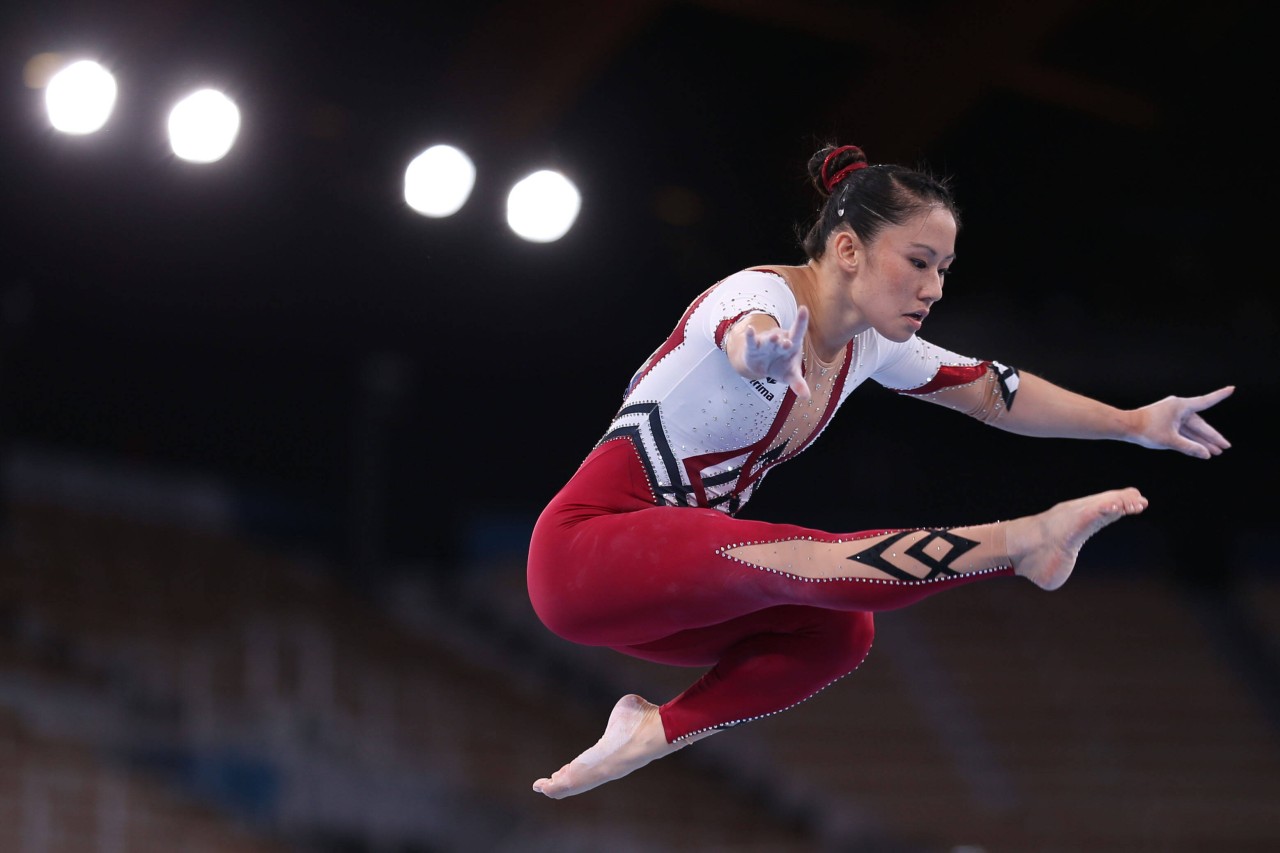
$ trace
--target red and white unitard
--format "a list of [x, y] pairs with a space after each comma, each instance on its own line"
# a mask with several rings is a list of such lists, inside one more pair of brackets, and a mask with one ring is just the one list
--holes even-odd
[[804, 403], [783, 382], [744, 379], [731, 366], [723, 348], [730, 327], [749, 313], [765, 313], [785, 329], [793, 326], [799, 305], [783, 277], [768, 270], [743, 270], [724, 279], [697, 296], [668, 337], [635, 374], [606, 433], [540, 515], [533, 530], [528, 559], [528, 589], [535, 612], [551, 631], [572, 642], [607, 647], [654, 662], [710, 668], [697, 682], [659, 709], [668, 741], [766, 716], [795, 705], [857, 668], [869, 651], [874, 631], [872, 612], [904, 606], [943, 589], [1012, 570], [1006, 563], [959, 575], [941, 564], [922, 578], [902, 573], [872, 554], [851, 555], [850, 543], [884, 534], [884, 530], [835, 534], [805, 527], [735, 517], [771, 468], [797, 455], [820, 434], [852, 390], [868, 379], [905, 394], [924, 394], [1009, 371], [996, 363], [961, 356], [915, 337], [898, 344], [869, 329], [856, 336], [833, 363], [823, 364], [807, 351], [803, 368], [813, 396]]

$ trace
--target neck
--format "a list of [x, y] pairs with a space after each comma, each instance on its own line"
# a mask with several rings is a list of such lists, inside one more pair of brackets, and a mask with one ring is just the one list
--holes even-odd
[[809, 306], [810, 316], [808, 336], [818, 358], [824, 361], [832, 361], [854, 336], [866, 328], [861, 313], [849, 298], [851, 279], [842, 273], [834, 259], [825, 257], [820, 261], [811, 261], [804, 267], [803, 288], [798, 294], [800, 301]]

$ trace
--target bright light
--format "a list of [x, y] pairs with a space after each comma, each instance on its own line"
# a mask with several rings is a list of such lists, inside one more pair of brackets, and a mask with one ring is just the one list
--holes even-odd
[[71, 134], [88, 134], [99, 130], [107, 121], [114, 107], [118, 87], [112, 74], [95, 61], [82, 60], [72, 63], [56, 73], [50, 78], [45, 90], [46, 109], [52, 126], [59, 131]]
[[430, 217], [445, 217], [456, 213], [467, 200], [474, 185], [476, 170], [470, 158], [459, 149], [446, 145], [434, 145], [415, 157], [406, 168], [404, 179], [404, 195], [406, 203], [416, 211]]
[[204, 89], [187, 96], [171, 110], [168, 121], [168, 130], [171, 148], [178, 157], [192, 162], [209, 163], [223, 158], [233, 145], [240, 126], [239, 108], [225, 95], [212, 89]]
[[575, 221], [581, 207], [581, 197], [575, 186], [562, 174], [554, 171], [543, 170], [531, 174], [514, 185], [507, 199], [507, 222], [515, 233], [527, 240], [535, 242], [552, 242], [563, 236]]

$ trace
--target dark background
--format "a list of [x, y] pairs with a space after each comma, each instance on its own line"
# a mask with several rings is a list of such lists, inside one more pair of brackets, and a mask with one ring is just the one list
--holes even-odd
[[[1202, 583], [1229, 577], [1239, 550], [1271, 530], [1275, 463], [1269, 417], [1277, 363], [1270, 115], [1274, 105], [1261, 3], [1218, 2], [1177, 13], [1169, 3], [831, 2], [535, 2], [249, 4], [185, 2], [7, 4], [0, 39], [3, 84], [0, 409], [7, 441], [220, 476], [243, 492], [249, 526], [329, 548], [358, 574], [396, 561], [455, 567], [496, 530], [522, 530], [603, 432], [628, 379], [698, 291], [745, 265], [800, 260], [796, 235], [817, 204], [803, 172], [809, 154], [828, 140], [862, 145], [874, 162], [921, 163], [953, 177], [965, 217], [953, 277], [924, 337], [965, 354], [996, 358], [1125, 407], [1235, 384], [1240, 390], [1208, 416], [1237, 446], [1211, 463], [1119, 444], [1025, 439], [864, 386], [807, 455], [774, 474], [747, 513], [837, 529], [972, 522], [1020, 514], [1087, 491], [1136, 484], [1153, 500], [1149, 514], [1108, 542], [1134, 546], [1136, 560]], [[41, 92], [22, 86], [23, 63], [40, 51], [95, 55], [118, 74], [120, 101], [105, 131], [85, 138], [57, 135], [43, 119]], [[163, 139], [163, 116], [176, 96], [206, 83], [225, 89], [242, 107], [243, 131], [227, 159], [202, 167], [174, 160]], [[545, 165], [564, 169], [583, 190], [582, 217], [563, 241], [524, 244], [501, 221], [503, 194], [514, 179]], [[479, 168], [475, 194], [455, 218], [418, 217], [401, 201], [401, 171], [418, 151], [440, 140], [467, 148]]]

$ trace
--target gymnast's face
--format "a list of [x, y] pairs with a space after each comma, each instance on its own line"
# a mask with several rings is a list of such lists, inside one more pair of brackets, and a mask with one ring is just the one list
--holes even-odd
[[922, 213], [900, 225], [886, 227], [874, 242], [857, 253], [861, 257], [852, 284], [851, 296], [865, 323], [889, 339], [898, 342], [906, 341], [920, 330], [932, 306], [942, 298], [944, 279], [955, 256], [957, 225], [953, 215], [946, 208], [936, 207]]

